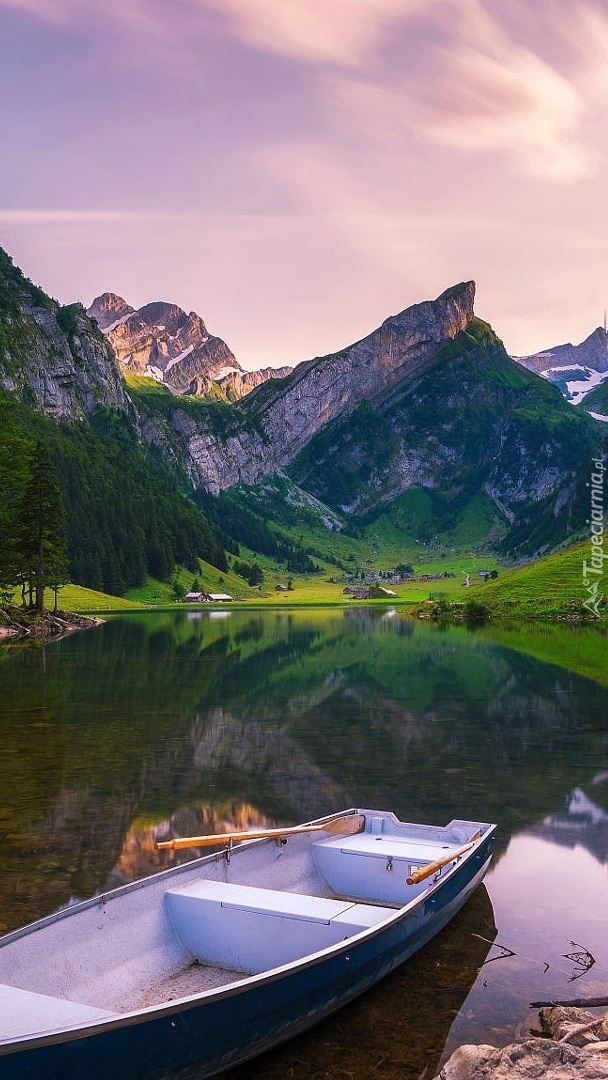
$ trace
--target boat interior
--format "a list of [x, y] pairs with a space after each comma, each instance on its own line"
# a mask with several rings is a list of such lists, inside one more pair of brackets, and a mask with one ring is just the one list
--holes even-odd
[[0, 940], [0, 1041], [33, 1032], [85, 1025], [110, 1017], [218, 989], [340, 943], [393, 917], [396, 910], [409, 907], [414, 918], [421, 898], [435, 887], [440, 870], [417, 884], [406, 883], [413, 871], [441, 859], [446, 865], [444, 875], [460, 856], [459, 850], [488, 829], [488, 825], [456, 820], [443, 827], [403, 824], [392, 813], [362, 810], [360, 831], [345, 835], [321, 830], [230, 846], [60, 912]]

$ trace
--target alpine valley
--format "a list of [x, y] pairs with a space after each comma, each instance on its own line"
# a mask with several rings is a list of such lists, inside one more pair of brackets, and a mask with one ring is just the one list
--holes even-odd
[[[365, 338], [335, 353], [290, 367], [246, 373], [224, 340], [209, 333], [201, 316], [161, 301], [136, 310], [114, 293], [105, 293], [85, 309], [80, 303], [63, 307], [30, 282], [0, 248], [0, 415], [4, 429], [23, 439], [45, 441], [57, 468], [67, 515], [67, 543], [71, 580], [120, 596], [149, 576], [168, 581], [178, 564], [195, 573], [200, 558], [225, 573], [229, 557], [265, 555], [295, 574], [341, 565], [337, 556], [358, 564], [361, 544], [373, 535], [380, 560], [384, 540], [405, 559], [420, 551], [490, 550], [504, 560], [521, 561], [584, 537], [588, 512], [587, 484], [592, 460], [605, 450], [606, 425], [583, 406], [571, 403], [543, 372], [557, 364], [511, 359], [494, 330], [474, 313], [475, 284], [466, 281], [388, 318]], [[606, 355], [605, 330], [588, 338]], [[601, 357], [593, 369], [604, 373]]]

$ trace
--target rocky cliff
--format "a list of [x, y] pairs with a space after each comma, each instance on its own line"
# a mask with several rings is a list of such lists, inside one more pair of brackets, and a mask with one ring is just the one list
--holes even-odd
[[379, 328], [360, 341], [335, 354], [300, 364], [290, 379], [279, 387], [268, 385], [254, 392], [243, 405], [246, 414], [261, 421], [270, 439], [281, 434], [289, 460], [329, 421], [352, 412], [364, 399], [370, 399], [382, 391], [386, 391], [430, 362], [444, 345], [465, 329], [473, 316], [475, 283], [470, 281], [448, 289], [435, 300], [413, 305], [402, 312], [385, 320]]
[[[215, 492], [238, 485], [252, 486], [281, 468], [307, 493], [345, 517], [368, 518], [412, 490], [432, 493], [433, 534], [451, 530], [470, 513], [486, 515], [488, 532], [495, 538], [513, 536], [516, 550], [529, 554], [528, 541], [534, 533], [533, 551], [543, 547], [572, 502], [584, 464], [602, 439], [601, 425], [565, 401], [559, 390], [513, 361], [489, 326], [473, 315], [474, 283], [468, 282], [449, 289], [434, 301], [415, 305], [388, 319], [369, 336], [335, 354], [303, 363], [287, 378], [263, 384], [230, 408], [185, 409], [176, 402], [163, 432], [177, 455], [184, 454], [193, 483]], [[564, 520], [559, 540], [577, 530], [576, 522]], [[265, 501], [261, 487], [256, 498], [260, 508]]]
[[300, 364], [285, 380], [265, 382], [234, 407], [233, 423], [220, 431], [212, 421], [175, 414], [174, 421], [201, 481], [215, 491], [240, 483], [250, 484], [292, 461], [317, 433], [336, 418], [348, 416], [365, 400], [388, 391], [432, 362], [442, 348], [464, 330], [473, 316], [475, 284], [467, 281], [448, 290], [435, 300], [415, 305], [388, 319], [370, 335], [337, 353]]
[[78, 304], [62, 307], [29, 281], [13, 263], [9, 256], [0, 248], [0, 386], [13, 393], [24, 403], [38, 407], [55, 420], [74, 420], [93, 414], [101, 405], [118, 412], [126, 412], [130, 404], [108, 342], [87, 316], [82, 306]]
[[312, 440], [287, 470], [294, 480], [332, 508], [367, 521], [390, 508], [394, 524], [409, 518], [409, 527], [416, 526], [421, 501], [400, 502], [401, 497], [424, 493], [427, 517], [419, 534], [426, 542], [465, 525], [470, 534], [485, 519], [486, 536], [510, 555], [530, 556], [585, 529], [588, 501], [580, 496], [588, 480], [591, 459], [605, 435], [601, 424], [566, 402], [557, 389], [513, 363], [489, 326], [475, 317], [461, 334], [438, 354], [434, 363], [362, 405], [349, 417], [338, 419]]

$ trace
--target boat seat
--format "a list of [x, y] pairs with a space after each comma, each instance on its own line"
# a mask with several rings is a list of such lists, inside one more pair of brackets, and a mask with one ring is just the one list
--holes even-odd
[[238, 971], [259, 972], [284, 964], [337, 943], [384, 920], [388, 913], [384, 908], [354, 902], [213, 881], [203, 879], [191, 885], [166, 891], [165, 899], [176, 933], [187, 949], [200, 961], [233, 968]]
[[409, 886], [405, 881], [413, 871], [431, 862], [445, 857], [458, 848], [457, 843], [445, 843], [441, 840], [406, 837], [385, 833], [364, 832], [348, 837], [338, 837], [317, 841], [313, 845], [314, 856], [318, 871], [333, 891], [340, 895], [358, 900], [402, 906], [408, 903], [428, 887], [429, 881]]
[[54, 997], [26, 990], [5, 984], [0, 984], [0, 1040], [10, 1039], [22, 1035], [40, 1034], [47, 1031], [85, 1025], [115, 1015], [107, 1011], [61, 998]]

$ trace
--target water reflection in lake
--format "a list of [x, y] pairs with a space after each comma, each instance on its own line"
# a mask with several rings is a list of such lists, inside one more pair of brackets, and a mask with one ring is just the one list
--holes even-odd
[[[253, 824], [293, 823], [351, 805], [388, 807], [403, 818], [444, 822], [455, 815], [499, 822], [498, 854], [483, 893], [421, 956], [349, 1010], [266, 1060], [264, 1076], [344, 1076], [344, 1053], [352, 1077], [418, 1077], [425, 1067], [436, 1068], [443, 1050], [464, 1041], [509, 1042], [517, 1028], [535, 1019], [530, 1000], [608, 994], [604, 925], [608, 884], [608, 690], [591, 681], [497, 643], [484, 633], [426, 628], [392, 614], [353, 609], [342, 612], [225, 613], [222, 618], [169, 615], [129, 616], [39, 651], [0, 649], [0, 685], [3, 735], [0, 755], [0, 922], [6, 930], [68, 902], [159, 867], [153, 837], [169, 829], [183, 834]], [[571, 941], [587, 950], [596, 962], [585, 971], [565, 954], [574, 954]]]

